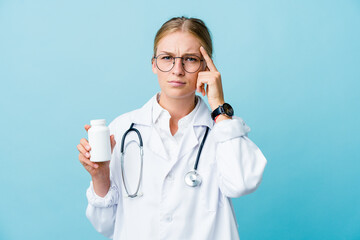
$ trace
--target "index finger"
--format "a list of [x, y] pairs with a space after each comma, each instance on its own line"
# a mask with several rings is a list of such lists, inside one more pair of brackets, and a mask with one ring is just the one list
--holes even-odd
[[84, 127], [87, 132], [91, 127], [91, 125], [85, 125]]
[[214, 64], [212, 60], [207, 53], [205, 49], [201, 46], [200, 48], [200, 52], [201, 52], [210, 71], [217, 71], [217, 69]]

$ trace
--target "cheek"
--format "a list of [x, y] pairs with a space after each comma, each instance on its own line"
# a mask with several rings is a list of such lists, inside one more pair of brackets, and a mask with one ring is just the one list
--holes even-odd
[[164, 84], [167, 80], [168, 78], [166, 73], [159, 71], [157, 71], [157, 75], [158, 81], [160, 85]]
[[198, 77], [198, 73], [193, 73], [195, 74], [192, 74], [190, 82], [192, 86], [196, 87]]

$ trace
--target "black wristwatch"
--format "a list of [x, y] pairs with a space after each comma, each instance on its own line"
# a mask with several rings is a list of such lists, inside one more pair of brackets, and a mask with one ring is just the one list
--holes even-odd
[[214, 121], [216, 117], [221, 114], [224, 114], [230, 117], [231, 117], [235, 114], [234, 113], [233, 109], [230, 104], [226, 103], [222, 104], [224, 105], [221, 105], [212, 112], [211, 115], [211, 116]]

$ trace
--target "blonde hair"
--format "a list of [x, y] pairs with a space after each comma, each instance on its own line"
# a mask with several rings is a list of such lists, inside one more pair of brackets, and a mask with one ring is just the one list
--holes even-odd
[[157, 56], [156, 55], [157, 49], [159, 43], [162, 38], [171, 33], [179, 31], [187, 32], [193, 34], [200, 42], [210, 57], [212, 57], [213, 49], [211, 36], [209, 31], [205, 24], [202, 20], [195, 18], [188, 18], [183, 16], [181, 17], [176, 17], [172, 18], [163, 24], [157, 33], [154, 40], [153, 57]]

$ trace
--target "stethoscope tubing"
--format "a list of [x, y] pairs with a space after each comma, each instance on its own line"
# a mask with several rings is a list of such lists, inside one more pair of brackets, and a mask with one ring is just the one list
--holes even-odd
[[124, 134], [122, 138], [121, 147], [121, 153], [125, 152], [124, 151], [125, 139], [128, 133], [132, 132], [130, 131], [135, 131], [137, 133], [139, 140], [140, 144], [139, 142], [140, 147], [143, 147], [143, 143], [142, 138], [140, 133], [137, 129], [133, 127], [134, 125], [134, 123], [132, 123], [130, 127]]
[[[137, 129], [133, 127], [134, 125], [134, 123], [132, 123], [130, 127], [124, 134], [122, 138], [121, 147], [121, 168], [122, 178], [124, 186], [126, 192], [128, 197], [133, 198], [139, 196], [138, 194], [140, 187], [142, 178], [143, 166], [143, 143], [142, 138], [140, 133]], [[132, 131], [136, 132], [139, 140], [140, 151], [140, 155], [141, 161], [140, 171], [139, 175], [140, 175], [136, 191], [132, 194], [129, 193], [125, 182], [124, 161], [124, 151], [125, 139], [128, 133], [132, 132]]]
[[[122, 138], [121, 145], [121, 168], [122, 178], [125, 190], [129, 198], [134, 198], [141, 195], [143, 194], [138, 194], [140, 187], [142, 178], [143, 164], [143, 141], [140, 133], [138, 129], [134, 128], [134, 123], [132, 123], [130, 127], [124, 134]], [[140, 175], [138, 183], [137, 188], [134, 194], [129, 194], [126, 184], [124, 168], [124, 157], [125, 153], [124, 151], [125, 139], [127, 135], [128, 134], [133, 131], [137, 134], [139, 140], [140, 154], [141, 160]], [[188, 173], [185, 178], [185, 182], [186, 182], [188, 186], [193, 187], [199, 186], [201, 183], [201, 178], [197, 171], [198, 166], [202, 150], [206, 140], [209, 131], [209, 127], [207, 127], [204, 136], [200, 145], [194, 166], [193, 170], [188, 172]], [[196, 180], [193, 179], [198, 179]]]
[[208, 126], [206, 129], [206, 131], [200, 146], [198, 152], [196, 160], [194, 167], [195, 172], [196, 171], [198, 167], [199, 160], [201, 155], [202, 149], [206, 140], [208, 134], [209, 128]]

